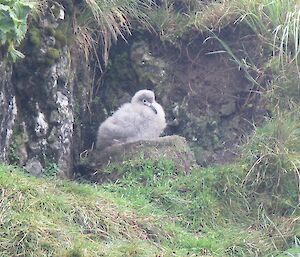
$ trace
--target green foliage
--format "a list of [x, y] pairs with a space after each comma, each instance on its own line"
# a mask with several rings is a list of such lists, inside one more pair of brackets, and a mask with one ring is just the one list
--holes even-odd
[[58, 49], [54, 48], [50, 48], [52, 47], [48, 48], [47, 53], [46, 51], [46, 56], [50, 59], [56, 60], [59, 59], [60, 55], [60, 53]]
[[[8, 168], [0, 167], [0, 181], [2, 196], [0, 210], [0, 216], [2, 221], [0, 230], [1, 256], [14, 256], [18, 255], [27, 256], [61, 256], [60, 253], [64, 253], [66, 248], [71, 249], [64, 255], [69, 256], [74, 256], [82, 251], [75, 246], [82, 245], [85, 251], [89, 252], [91, 256], [101, 256], [105, 250], [105, 238], [117, 238], [121, 240], [125, 239], [121, 234], [121, 230], [124, 225], [133, 232], [130, 227], [129, 223], [124, 219], [117, 218], [121, 213], [117, 214], [117, 210], [112, 206], [112, 203], [104, 199], [95, 191], [91, 195], [83, 197], [69, 189], [68, 183], [58, 183], [48, 182], [28, 177], [19, 173], [6, 171]], [[131, 215], [128, 211], [126, 219], [129, 221]], [[131, 234], [132, 237], [138, 238], [137, 233], [135, 237]], [[118, 219], [121, 223], [118, 225]]]
[[106, 181], [115, 180], [125, 177], [133, 183], [141, 183], [149, 186], [154, 185], [163, 179], [170, 176], [174, 173], [175, 167], [173, 161], [165, 159], [156, 159], [158, 160], [145, 159], [143, 153], [139, 157], [133, 160], [124, 161], [119, 164], [112, 164], [101, 170], [97, 170], [97, 181]]
[[[189, 242], [193, 242], [193, 246], [197, 246], [197, 238], [182, 228], [173, 224], [166, 215], [153, 209], [153, 212], [143, 214], [138, 210], [131, 209], [129, 202], [113, 195], [107, 191], [90, 185], [79, 185], [73, 182], [40, 179], [23, 174], [10, 167], [0, 166], [0, 191], [1, 195], [0, 216], [1, 221], [0, 232], [0, 249], [2, 257], [18, 256], [66, 256], [149, 256], [162, 254], [166, 256], [185, 256], [191, 247]], [[166, 227], [172, 227], [176, 234], [166, 234]], [[181, 243], [182, 249], [171, 242]], [[172, 251], [178, 251], [179, 255], [173, 255]], [[184, 234], [184, 241], [180, 236]]]
[[[141, 213], [153, 213], [157, 208], [165, 212], [174, 219], [174, 223], [184, 227], [193, 233], [199, 233], [203, 236], [198, 240], [185, 236], [177, 239], [176, 244], [185, 250], [188, 245], [215, 256], [247, 256], [264, 255], [271, 252], [275, 255], [281, 249], [293, 245], [287, 241], [295, 234], [293, 221], [288, 218], [284, 225], [281, 220], [272, 220], [268, 213], [291, 215], [296, 212], [295, 205], [295, 182], [289, 179], [282, 182], [282, 190], [269, 202], [273, 196], [268, 197], [262, 193], [255, 195], [257, 199], [253, 200], [253, 190], [248, 183], [244, 183], [249, 161], [226, 166], [214, 167], [203, 169], [194, 169], [191, 173], [186, 175], [176, 172], [171, 166], [165, 165], [163, 169], [157, 173], [154, 163], [145, 160], [137, 166], [124, 163], [125, 177], [113, 184], [105, 184], [105, 189], [118, 195], [127, 200], [134, 209], [139, 209]], [[175, 228], [166, 226], [167, 234], [178, 234]], [[275, 241], [270, 243], [268, 239], [270, 233], [274, 234]], [[248, 229], [253, 226], [261, 227], [264, 229]], [[277, 190], [276, 185], [269, 185]], [[277, 197], [283, 197], [279, 201]], [[157, 174], [161, 174], [158, 179]]]
[[245, 184], [249, 191], [255, 195], [260, 195], [267, 197], [267, 201], [261, 201], [266, 205], [265, 207], [275, 212], [281, 212], [283, 213], [287, 211], [291, 213], [295, 211], [299, 212], [298, 202], [300, 198], [299, 184], [300, 182], [299, 170], [300, 148], [300, 119], [299, 112], [295, 111], [294, 113], [280, 113], [271, 119], [261, 128], [257, 128], [254, 135], [250, 138], [249, 142], [245, 145], [244, 154], [249, 171], [245, 179]]
[[84, 253], [82, 249], [80, 247], [76, 246], [75, 248], [68, 250], [66, 254], [63, 256], [68, 257], [84, 257]]
[[300, 9], [295, 0], [265, 0], [261, 1], [249, 0], [242, 0], [237, 4], [240, 15], [240, 21], [244, 21], [262, 38], [273, 47], [274, 55], [278, 54], [281, 58], [282, 64], [286, 64], [292, 61], [297, 61], [297, 57], [299, 53], [299, 23], [300, 25], [299, 17]]
[[[262, 96], [268, 104], [269, 109], [279, 109], [287, 111], [291, 110], [292, 111], [298, 108], [300, 101], [299, 73], [298, 73], [296, 65], [295, 66], [293, 63], [285, 67], [285, 70], [280, 69], [276, 68], [277, 72], [276, 71], [277, 76], [274, 76], [272, 81], [268, 87], [268, 91]], [[276, 65], [278, 64], [278, 58]]]
[[8, 158], [10, 163], [13, 164], [17, 165], [19, 162], [19, 157], [16, 151], [17, 151], [17, 147], [18, 147], [17, 143], [14, 139], [9, 146]]
[[[108, 183], [101, 186], [79, 185], [73, 182], [37, 179], [20, 173], [10, 167], [0, 166], [0, 185], [2, 192], [2, 201], [0, 207], [0, 218], [3, 222], [0, 231], [1, 252], [4, 257], [18, 255], [43, 256], [150, 256], [154, 254], [166, 256], [182, 256], [195, 255], [200, 252], [217, 256], [264, 256], [268, 253], [280, 253], [279, 249], [289, 249], [290, 252], [294, 251], [294, 242], [281, 245], [293, 232], [293, 221], [288, 227], [289, 234], [279, 240], [273, 230], [283, 231], [285, 226], [276, 225], [266, 214], [260, 216], [262, 220], [255, 221], [256, 213], [255, 202], [250, 202], [242, 182], [247, 166], [239, 164], [201, 169], [195, 169], [188, 175], [175, 170], [172, 162], [163, 159], [156, 161], [145, 160], [141, 157], [138, 162], [127, 162], [117, 168], [125, 177], [112, 184]], [[270, 232], [277, 241], [272, 245], [268, 240]]]
[[30, 41], [34, 46], [35, 49], [36, 47], [38, 50], [41, 45], [41, 36], [39, 30], [36, 28], [32, 28], [29, 32], [29, 37]]
[[186, 32], [188, 25], [189, 21], [189, 17], [177, 11], [174, 7], [174, 3], [166, 1], [162, 6], [153, 6], [148, 12], [149, 22], [153, 30], [158, 33], [162, 41], [174, 42]]
[[19, 58], [23, 58], [24, 56], [22, 53], [15, 49], [15, 46], [19, 45], [25, 36], [27, 29], [27, 16], [32, 8], [33, 6], [31, 3], [25, 0], [2, 0], [0, 3], [0, 45], [7, 45], [8, 53], [12, 60], [15, 61]]
[[51, 162], [47, 161], [46, 164], [45, 169], [43, 173], [44, 176], [47, 177], [52, 177], [56, 175], [59, 171], [59, 169], [56, 163]]
[[295, 237], [294, 240], [294, 246], [286, 251], [282, 254], [281, 254], [276, 257], [295, 257], [299, 256], [300, 250], [300, 241], [298, 237]]

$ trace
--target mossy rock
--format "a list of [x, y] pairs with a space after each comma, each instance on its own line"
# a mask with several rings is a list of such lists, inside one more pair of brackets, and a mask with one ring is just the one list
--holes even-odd
[[126, 165], [129, 161], [133, 165], [140, 163], [141, 165], [141, 160], [151, 160], [152, 166], [161, 165], [163, 160], [164, 165], [174, 165], [174, 172], [181, 172], [188, 173], [192, 167], [196, 164], [193, 153], [189, 148], [185, 139], [185, 138], [178, 136], [166, 136], [154, 140], [140, 141], [130, 143], [114, 145], [103, 150], [95, 150], [90, 154], [87, 167], [90, 172], [93, 173], [92, 180], [94, 181], [101, 182], [107, 180], [111, 180], [113, 181], [118, 179], [129, 169], [122, 169], [122, 165]]
[[29, 39], [32, 44], [34, 47], [35, 48], [40, 48], [41, 44], [41, 36], [40, 31], [36, 28], [32, 28], [29, 33]]
[[50, 47], [46, 53], [46, 56], [50, 59], [55, 60], [59, 59], [60, 55], [60, 51], [58, 49], [54, 48], [52, 48]]
[[54, 36], [56, 40], [58, 45], [63, 46], [65, 46], [67, 43], [67, 39], [68, 35], [65, 34], [62, 30], [58, 29], [54, 31]]

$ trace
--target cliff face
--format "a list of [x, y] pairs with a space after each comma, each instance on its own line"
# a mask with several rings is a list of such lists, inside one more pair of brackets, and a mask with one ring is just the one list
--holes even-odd
[[[72, 27], [72, 8], [66, 5], [72, 2], [64, 1], [59, 4], [50, 2], [38, 16], [30, 19], [28, 33], [20, 49], [26, 56], [13, 65], [4, 61], [0, 62], [0, 70], [2, 78], [0, 84], [0, 134], [0, 160], [20, 165], [34, 175], [51, 174], [59, 172], [66, 176], [72, 176], [73, 166], [77, 164], [84, 155], [85, 151], [93, 146], [97, 129], [100, 123], [123, 103], [129, 100], [137, 90], [146, 88], [154, 90], [159, 102], [165, 109], [169, 125], [164, 135], [178, 134], [185, 137], [194, 152], [198, 163], [202, 165], [228, 162], [235, 157], [235, 146], [241, 143], [241, 139], [250, 129], [248, 120], [255, 121], [258, 108], [256, 95], [250, 95], [250, 83], [245, 79], [242, 71], [231, 61], [229, 56], [220, 54], [210, 54], [222, 51], [222, 47], [212, 40], [206, 41], [208, 36], [202, 35], [189, 39], [182, 40], [180, 46], [160, 41], [155, 35], [137, 33], [125, 43], [121, 39], [111, 50], [110, 59], [106, 68], [99, 66], [99, 58], [87, 60], [82, 51], [75, 43], [74, 27]], [[254, 51], [260, 45], [253, 47], [256, 43], [243, 40], [243, 45]], [[242, 34], [231, 38], [229, 43], [241, 42]]]
[[70, 176], [73, 165], [73, 143], [75, 135], [74, 130], [74, 109], [75, 96], [74, 94], [75, 74], [70, 47], [66, 42], [68, 35], [64, 35], [60, 27], [65, 21], [60, 17], [55, 17], [51, 11], [51, 6], [47, 6], [39, 17], [31, 20], [27, 36], [22, 45], [22, 51], [26, 57], [13, 65], [1, 61], [0, 66], [2, 78], [0, 84], [1, 104], [1, 138], [0, 142], [1, 160], [21, 165], [32, 174], [39, 176], [45, 173], [55, 173], [59, 171], [62, 175]]

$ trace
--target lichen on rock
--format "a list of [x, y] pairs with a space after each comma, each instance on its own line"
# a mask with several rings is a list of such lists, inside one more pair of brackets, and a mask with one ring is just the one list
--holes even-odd
[[[39, 21], [32, 21], [33, 30], [23, 44], [24, 50], [27, 53], [25, 58], [14, 66], [13, 81], [16, 86], [16, 90], [17, 102], [20, 108], [18, 115], [18, 128], [22, 125], [25, 129], [17, 129], [15, 137], [23, 137], [26, 130], [27, 142], [22, 143], [21, 151], [17, 151], [17, 153], [23, 155], [18, 159], [22, 160], [22, 164], [28, 167], [38, 167], [37, 162], [43, 167], [37, 172], [31, 172], [37, 175], [45, 170], [47, 163], [52, 163], [56, 164], [61, 173], [71, 177], [73, 162], [72, 150], [74, 118], [74, 107], [73, 84], [74, 74], [71, 69], [70, 49], [66, 45], [56, 46], [56, 38], [52, 35], [48, 33], [50, 27], [56, 29], [60, 21], [52, 17], [51, 12], [46, 8], [43, 13], [38, 17]], [[35, 165], [29, 165], [31, 160], [35, 160]], [[32, 42], [36, 43], [32, 52]]]
[[16, 99], [13, 86], [11, 80], [12, 72], [12, 68], [11, 64], [10, 64], [5, 61], [0, 61], [0, 72], [1, 76], [0, 87], [0, 142], [0, 161], [8, 161], [8, 156], [9, 148], [11, 140], [13, 134], [13, 130], [16, 116], [17, 114], [17, 110]]

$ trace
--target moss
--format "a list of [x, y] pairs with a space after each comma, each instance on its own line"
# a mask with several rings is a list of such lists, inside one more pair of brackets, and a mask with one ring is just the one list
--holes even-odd
[[15, 141], [14, 141], [9, 145], [8, 158], [10, 164], [16, 164], [16, 166], [19, 162], [19, 156], [17, 154], [17, 145]]
[[55, 32], [53, 31], [55, 31], [53, 27], [46, 27], [44, 28], [45, 30], [46, 35], [50, 35], [53, 36]]
[[84, 257], [84, 253], [83, 253], [82, 249], [81, 249], [77, 247], [77, 248], [72, 249], [67, 252], [65, 256], [68, 257]]
[[40, 48], [41, 44], [41, 38], [40, 31], [36, 28], [32, 28], [29, 33], [29, 39], [32, 44], [34, 47], [35, 48]]
[[49, 66], [53, 65], [55, 62], [53, 59], [47, 58], [42, 62], [41, 63], [42, 65]]
[[45, 27], [45, 31], [46, 35], [55, 37], [56, 43], [56, 47], [58, 47], [59, 48], [64, 46], [71, 42], [73, 34], [72, 33], [72, 27], [70, 19], [67, 16], [65, 20], [65, 21], [60, 24], [57, 28], [49, 27]]
[[59, 59], [60, 55], [60, 53], [58, 49], [54, 48], [52, 48], [50, 47], [46, 53], [46, 57], [49, 57], [47, 58], [55, 60]]
[[65, 46], [67, 43], [67, 36], [62, 30], [58, 29], [56, 30], [54, 30], [54, 35], [53, 35], [55, 38], [57, 42], [56, 43], [60, 46]]

